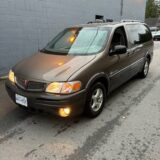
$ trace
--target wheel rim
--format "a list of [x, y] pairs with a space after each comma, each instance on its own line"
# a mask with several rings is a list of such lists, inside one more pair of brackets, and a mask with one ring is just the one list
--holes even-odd
[[148, 73], [149, 68], [149, 64], [147, 60], [144, 66], [144, 75], [147, 75]]
[[91, 107], [94, 112], [95, 112], [99, 111], [102, 106], [104, 98], [104, 94], [102, 89], [100, 88], [96, 89], [93, 91], [93, 92], [91, 100]]

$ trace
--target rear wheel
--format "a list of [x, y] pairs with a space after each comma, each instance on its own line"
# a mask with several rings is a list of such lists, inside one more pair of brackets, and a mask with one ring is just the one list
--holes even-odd
[[85, 111], [88, 117], [93, 118], [98, 116], [102, 111], [105, 103], [106, 95], [106, 91], [105, 87], [102, 83], [98, 82], [99, 83], [95, 83], [91, 88], [87, 96], [86, 108]]
[[140, 75], [141, 78], [146, 78], [148, 74], [150, 65], [150, 62], [148, 58], [147, 58], [145, 62], [142, 70], [139, 75]]

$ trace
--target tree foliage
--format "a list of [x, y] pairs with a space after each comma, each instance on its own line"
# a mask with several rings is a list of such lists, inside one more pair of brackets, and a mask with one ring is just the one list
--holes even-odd
[[159, 16], [159, 12], [160, 10], [158, 5], [156, 5], [154, 0], [147, 0], [146, 9], [146, 13], [145, 17], [148, 18], [157, 18]]

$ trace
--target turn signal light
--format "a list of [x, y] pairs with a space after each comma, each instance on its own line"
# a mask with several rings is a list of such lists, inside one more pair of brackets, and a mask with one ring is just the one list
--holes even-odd
[[8, 77], [11, 82], [15, 83], [15, 76], [13, 71], [11, 70], [10, 69]]
[[81, 82], [77, 81], [73, 81], [75, 82], [55, 82], [51, 83], [47, 86], [46, 91], [47, 93], [62, 94], [69, 94], [74, 93], [80, 90], [81, 88]]

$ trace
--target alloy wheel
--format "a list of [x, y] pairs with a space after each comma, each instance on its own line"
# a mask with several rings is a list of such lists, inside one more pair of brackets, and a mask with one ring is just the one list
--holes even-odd
[[92, 95], [91, 102], [91, 107], [94, 112], [96, 112], [100, 110], [102, 106], [104, 99], [104, 94], [102, 89], [100, 88], [98, 88], [94, 90]]

